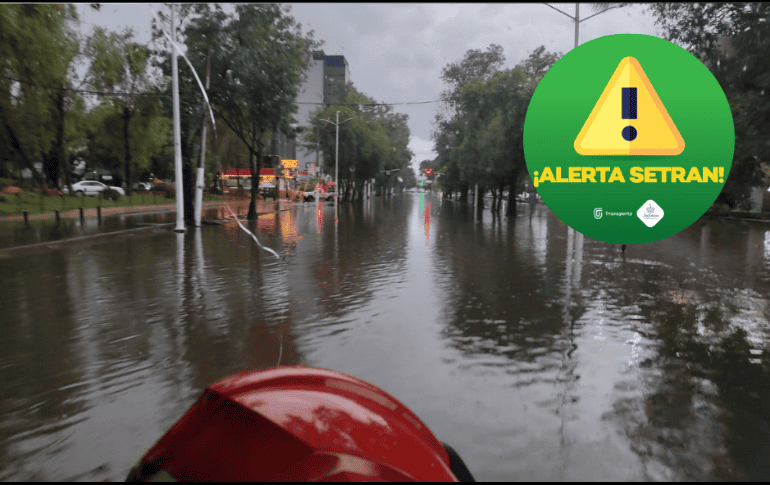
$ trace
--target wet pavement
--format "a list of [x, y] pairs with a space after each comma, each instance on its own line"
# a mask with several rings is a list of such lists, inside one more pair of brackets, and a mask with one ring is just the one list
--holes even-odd
[[[147, 229], [157, 226], [175, 225], [176, 219], [175, 204], [161, 204], [159, 205], [103, 208], [100, 216], [96, 209], [86, 209], [81, 220], [79, 210], [61, 212], [58, 222], [54, 212], [29, 214], [26, 223], [22, 215], [0, 217], [0, 250], [32, 246], [40, 244], [73, 242], [91, 238], [140, 229]], [[248, 199], [235, 199], [224, 202], [215, 201], [203, 203], [202, 222], [218, 221], [231, 217], [225, 206], [229, 205], [239, 217], [245, 218], [248, 212]], [[283, 199], [277, 203], [271, 199], [257, 203], [257, 213], [270, 213], [294, 207], [296, 204]]]
[[[431, 194], [407, 194], [340, 206], [340, 222], [335, 226], [333, 204], [306, 203], [244, 223], [286, 260], [280, 261], [262, 249], [233, 222], [186, 231], [144, 230], [83, 242], [0, 252], [0, 272], [3, 276], [0, 355], [0, 480], [123, 480], [132, 464], [176, 421], [210, 382], [235, 372], [277, 365], [307, 364], [342, 371], [372, 382], [408, 405], [444, 441], [456, 448], [478, 480], [767, 480], [770, 476], [770, 359], [767, 352], [770, 285], [770, 229], [767, 225], [729, 221], [702, 221], [664, 241], [626, 248], [594, 241], [568, 229], [541, 203], [531, 220], [523, 203], [516, 219], [474, 213], [467, 205], [434, 199]], [[168, 214], [135, 215], [137, 224], [174, 222]], [[7, 248], [10, 236], [0, 228], [0, 243]]]

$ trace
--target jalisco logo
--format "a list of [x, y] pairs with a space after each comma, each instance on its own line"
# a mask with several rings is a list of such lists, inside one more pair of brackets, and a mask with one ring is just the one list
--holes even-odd
[[664, 212], [660, 206], [652, 200], [649, 200], [642, 205], [637, 212], [637, 216], [643, 223], [649, 227], [655, 226], [664, 216]]

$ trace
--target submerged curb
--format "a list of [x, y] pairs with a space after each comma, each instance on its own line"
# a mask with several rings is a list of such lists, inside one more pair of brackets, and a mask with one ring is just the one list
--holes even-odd
[[[149, 212], [163, 212], [176, 211], [176, 204], [156, 204], [152, 205], [135, 206], [117, 207], [101, 207], [101, 216], [121, 214], [131, 214]], [[237, 199], [230, 201], [211, 201], [203, 203], [202, 208], [223, 207], [227, 204], [238, 205], [248, 204], [248, 199]], [[56, 218], [55, 212], [46, 212], [42, 213], [31, 213], [27, 215], [29, 221], [40, 220], [52, 220]], [[59, 217], [63, 219], [76, 219], [80, 217], [80, 209], [73, 209], [59, 212]], [[5, 222], [20, 222], [24, 221], [24, 215], [7, 215], [5, 216], [0, 216], [0, 223]], [[83, 209], [84, 217], [97, 217], [98, 213], [96, 208]], [[281, 210], [285, 209], [282, 203]], [[293, 202], [287, 202], [290, 204], [296, 204]]]

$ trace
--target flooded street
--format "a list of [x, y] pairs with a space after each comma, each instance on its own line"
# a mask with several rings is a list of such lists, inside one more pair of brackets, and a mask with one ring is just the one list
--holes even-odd
[[[517, 219], [474, 213], [471, 207], [427, 194], [405, 194], [341, 206], [336, 229], [333, 203], [307, 203], [245, 223], [264, 244], [286, 257], [283, 262], [261, 249], [232, 221], [179, 234], [164, 230], [144, 231], [91, 241], [1, 253], [0, 370], [0, 481], [124, 480], [131, 466], [173, 425], [211, 382], [233, 373], [279, 365], [316, 365], [351, 374], [382, 388], [411, 408], [441, 440], [457, 449], [477, 480], [770, 480], [770, 322], [770, 226], [719, 220], [699, 222], [667, 240], [626, 249], [587, 238], [568, 229], [542, 203], [530, 219], [528, 205], [520, 204]], [[149, 215], [148, 222], [173, 222], [168, 214]]]

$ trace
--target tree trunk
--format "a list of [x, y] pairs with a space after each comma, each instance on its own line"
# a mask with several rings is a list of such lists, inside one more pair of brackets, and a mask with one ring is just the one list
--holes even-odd
[[132, 196], [131, 177], [131, 158], [129, 138], [129, 124], [131, 116], [131, 112], [127, 106], [123, 106], [124, 130], [124, 141], [125, 163], [125, 175], [126, 193], [128, 196]]
[[261, 159], [262, 155], [261, 153], [262, 147], [254, 141], [257, 148], [256, 152], [253, 151], [250, 146], [252, 179], [251, 188], [251, 196], [247, 218], [249, 220], [257, 220], [256, 199], [258, 192], [260, 178], [261, 164]]
[[64, 92], [62, 88], [58, 93], [56, 100], [56, 104], [58, 119], [56, 146], [56, 151], [58, 155], [59, 168], [64, 174], [64, 180], [70, 194], [74, 193], [72, 189], [72, 179], [68, 159], [68, 154], [64, 145], [65, 120], [64, 97]]
[[491, 188], [492, 195], [492, 199], [491, 212], [495, 213], [497, 206], [498, 202], [498, 198], [497, 189], [495, 189], [493, 184], [493, 188]]
[[194, 188], [196, 177], [195, 173], [192, 167], [192, 163], [188, 157], [183, 163], [182, 171], [183, 183], [183, 202], [184, 220], [187, 225], [195, 225], [194, 214], [194, 205], [193, 200], [194, 192]]
[[511, 217], [515, 216], [516, 212], [516, 194], [518, 178], [516, 175], [508, 177], [509, 195], [509, 201], [506, 213], [506, 217]]
[[360, 177], [356, 179], [356, 187], [358, 187], [357, 194], [356, 193], [358, 201], [362, 201], [364, 197], [364, 194], [366, 190], [366, 180]]
[[33, 164], [23, 150], [6, 116], [1, 103], [0, 104], [0, 121], [5, 127], [11, 142], [11, 146], [21, 155], [22, 159], [27, 166], [27, 167], [31, 172], [34, 179], [38, 184], [38, 186], [42, 188], [44, 183], [37, 172]]
[[468, 193], [469, 187], [467, 182], [463, 182], [461, 183], [460, 192], [460, 196], [459, 201], [462, 202], [468, 202]]

